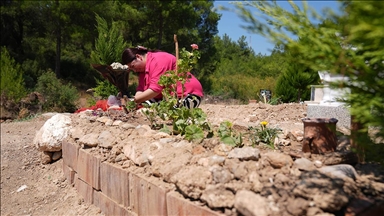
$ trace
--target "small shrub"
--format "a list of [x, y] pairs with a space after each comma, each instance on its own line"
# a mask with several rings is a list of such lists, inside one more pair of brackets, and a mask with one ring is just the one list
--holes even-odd
[[66, 85], [62, 84], [58, 78], [57, 80], [55, 73], [51, 71], [48, 71], [40, 76], [37, 83], [36, 87], [36, 91], [40, 93], [44, 96], [45, 100], [43, 104], [43, 109], [46, 111], [69, 112], [74, 112], [76, 109], [76, 102], [79, 97], [79, 95], [75, 87], [73, 87], [70, 82]]
[[264, 121], [260, 123], [260, 127], [249, 127], [248, 129], [250, 132], [250, 137], [252, 144], [256, 144], [258, 145], [262, 143], [266, 144], [269, 147], [273, 149], [275, 148], [274, 145], [274, 141], [278, 134], [281, 133], [281, 129], [277, 128], [273, 128], [267, 127], [268, 122]]
[[118, 91], [117, 87], [113, 85], [113, 84], [106, 80], [96, 80], [97, 84], [95, 88], [93, 89], [96, 97], [97, 96], [98, 96], [104, 99], [108, 98], [111, 95], [117, 95], [119, 91]]
[[245, 144], [243, 144], [242, 136], [241, 132], [238, 136], [233, 130], [233, 125], [232, 123], [228, 121], [223, 121], [225, 122], [221, 122], [219, 127], [218, 130], [218, 135], [223, 143], [236, 147], [241, 147]]
[[27, 92], [24, 85], [23, 72], [20, 65], [16, 63], [14, 59], [10, 56], [6, 48], [3, 47], [1, 50], [1, 85], [0, 90], [1, 88], [1, 94], [6, 96], [10, 100], [17, 102], [27, 94]]

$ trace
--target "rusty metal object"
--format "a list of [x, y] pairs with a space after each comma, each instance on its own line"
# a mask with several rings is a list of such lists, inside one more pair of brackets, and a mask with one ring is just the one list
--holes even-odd
[[336, 124], [338, 120], [334, 118], [304, 118], [302, 120], [304, 124], [304, 135], [302, 151], [305, 152], [309, 152], [313, 154], [320, 154], [334, 152], [336, 149], [337, 145], [336, 128]]

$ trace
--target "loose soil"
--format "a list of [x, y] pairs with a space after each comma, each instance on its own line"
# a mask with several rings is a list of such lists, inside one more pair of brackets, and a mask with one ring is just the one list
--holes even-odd
[[[36, 133], [52, 115], [47, 114], [21, 121], [8, 121], [1, 123], [1, 215], [103, 215], [99, 208], [92, 205], [86, 204], [64, 177], [62, 169], [62, 159], [44, 165], [41, 160], [40, 153], [32, 143]], [[209, 122], [216, 126], [221, 122], [227, 120], [233, 123], [236, 131], [245, 132], [249, 126], [257, 126], [262, 121], [267, 121], [269, 126], [278, 127], [286, 132], [299, 133], [303, 131], [303, 124], [301, 119], [306, 117], [306, 104], [281, 104], [275, 106], [259, 103], [244, 105], [202, 104], [201, 108], [206, 112]], [[384, 200], [384, 174], [376, 165], [366, 164], [359, 164], [354, 167], [362, 179], [358, 186], [350, 187], [357, 190], [367, 184], [372, 188], [366, 188], [366, 194], [370, 195], [370, 200], [377, 203]], [[279, 151], [288, 154], [301, 154], [301, 142], [292, 138], [289, 145], [280, 147]], [[213, 152], [218, 142], [209, 143], [204, 142], [200, 145], [205, 149], [194, 148], [194, 150], [202, 152]], [[137, 118], [124, 120], [136, 125], [150, 124], [142, 116]], [[260, 192], [264, 196], [276, 196], [276, 190], [269, 190], [265, 182], [264, 188], [268, 189]], [[255, 146], [260, 149], [262, 155], [274, 150], [264, 146]], [[340, 144], [348, 149], [348, 143], [344, 136], [340, 136]], [[236, 215], [237, 213], [227, 209], [218, 209], [229, 215]], [[110, 117], [121, 118], [120, 113], [110, 113]], [[279, 180], [284, 181], [276, 177], [280, 171], [269, 171]], [[152, 171], [152, 176], [156, 176], [153, 169], [142, 168], [144, 173], [146, 169]], [[130, 133], [130, 139], [133, 135], [144, 139], [137, 133]], [[267, 174], [260, 179], [261, 184], [264, 177], [270, 182]], [[175, 180], [159, 178], [170, 183]], [[344, 128], [338, 128], [339, 132], [345, 132]], [[244, 140], [246, 145], [250, 145], [250, 141]], [[239, 187], [232, 183], [232, 189]], [[286, 196], [286, 202], [291, 202]], [[163, 161], [170, 161], [166, 157]], [[282, 173], [289, 171], [283, 169]], [[98, 132], [103, 130], [101, 126]], [[199, 159], [195, 156], [194, 161]], [[294, 213], [285, 215], [294, 215]], [[289, 186], [289, 183], [284, 185]]]

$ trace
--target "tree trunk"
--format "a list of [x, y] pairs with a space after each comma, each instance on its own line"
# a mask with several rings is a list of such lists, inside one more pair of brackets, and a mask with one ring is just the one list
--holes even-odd
[[[57, 18], [56, 23], [57, 21], [56, 32], [56, 50], [55, 67], [55, 73], [57, 78], [61, 78], [60, 68], [61, 56], [61, 28], [60, 17], [55, 17]], [[59, 8], [59, 0], [56, 0], [57, 7]]]
[[354, 116], [351, 116], [351, 132], [350, 141], [352, 149], [354, 149], [357, 151], [358, 161], [359, 163], [363, 163], [365, 160], [365, 150], [363, 145], [364, 144], [358, 141], [362, 139], [358, 139], [362, 137], [359, 136], [367, 136], [367, 134], [360, 132], [360, 128], [361, 130], [363, 127], [363, 125], [361, 123], [357, 122]]
[[157, 48], [160, 49], [161, 49], [162, 38], [163, 32], [163, 17], [161, 11], [159, 13], [159, 28], [158, 39], [158, 43]]
[[297, 100], [299, 100], [296, 102], [300, 103], [301, 97], [301, 90], [299, 88], [298, 92], [298, 96]]

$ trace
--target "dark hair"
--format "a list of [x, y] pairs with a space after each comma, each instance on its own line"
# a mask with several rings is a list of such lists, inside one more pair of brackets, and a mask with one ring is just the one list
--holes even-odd
[[123, 51], [122, 58], [122, 64], [125, 65], [131, 62], [136, 58], [136, 54], [143, 55], [145, 55], [148, 51], [148, 49], [144, 47], [140, 46], [139, 46], [135, 48], [127, 48]]

